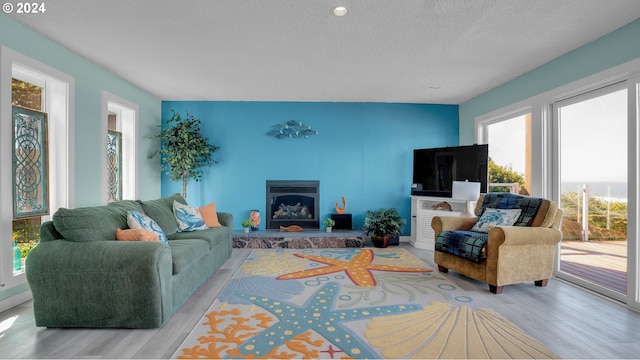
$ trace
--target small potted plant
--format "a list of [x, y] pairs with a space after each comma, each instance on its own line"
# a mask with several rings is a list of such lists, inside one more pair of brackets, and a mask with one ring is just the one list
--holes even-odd
[[375, 247], [387, 247], [391, 239], [399, 237], [402, 231], [406, 220], [401, 217], [397, 209], [393, 208], [386, 209], [382, 208], [378, 210], [370, 210], [366, 211], [363, 230], [367, 235], [371, 237]]
[[335, 224], [335, 222], [333, 219], [329, 218], [327, 218], [326, 220], [325, 218], [324, 224], [326, 228], [326, 232], [332, 232], [332, 228]]
[[253, 224], [251, 220], [249, 219], [244, 219], [241, 223], [242, 227], [244, 228], [244, 232], [247, 233], [249, 232], [250, 228]]

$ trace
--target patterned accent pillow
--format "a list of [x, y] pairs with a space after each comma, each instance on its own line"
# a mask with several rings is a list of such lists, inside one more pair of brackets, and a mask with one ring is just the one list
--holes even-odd
[[484, 212], [473, 227], [471, 231], [488, 233], [494, 226], [512, 226], [517, 220], [519, 218], [522, 211], [521, 209], [500, 209], [486, 208]]
[[136, 229], [141, 229], [140, 228], [152, 231], [156, 234], [161, 242], [165, 243], [169, 242], [165, 234], [158, 224], [152, 219], [146, 215], [138, 211], [127, 211], [127, 223], [130, 229]]
[[204, 230], [208, 228], [203, 219], [198, 208], [182, 204], [174, 200], [173, 209], [176, 220], [178, 224], [178, 232], [189, 231]]

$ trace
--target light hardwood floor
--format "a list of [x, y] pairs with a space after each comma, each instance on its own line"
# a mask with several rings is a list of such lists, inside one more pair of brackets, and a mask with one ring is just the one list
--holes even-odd
[[[529, 283], [506, 286], [502, 295], [490, 294], [486, 284], [471, 280], [453, 272], [444, 275], [464, 290], [485, 308], [493, 309], [518, 326], [563, 358], [640, 358], [640, 315], [617, 302], [598, 296], [557, 279], [551, 279], [547, 287], [541, 288]], [[85, 359], [166, 358], [171, 356], [210, 306], [217, 295], [252, 250], [234, 249], [232, 256], [190, 299], [170, 320], [163, 328], [146, 330], [108, 329], [55, 329], [39, 328], [34, 325], [31, 301], [0, 314], [0, 358], [81, 358]], [[416, 249], [404, 243], [400, 245], [424, 260], [430, 266], [435, 268], [432, 251]]]

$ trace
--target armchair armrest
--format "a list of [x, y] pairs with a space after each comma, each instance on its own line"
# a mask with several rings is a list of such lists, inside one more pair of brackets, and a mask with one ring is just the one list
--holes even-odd
[[552, 276], [554, 258], [557, 243], [562, 239], [562, 232], [557, 229], [542, 227], [497, 226], [490, 230], [487, 246], [486, 273], [486, 280], [489, 284], [499, 286], [527, 281], [538, 281], [547, 279]]
[[431, 225], [434, 231], [436, 237], [440, 232], [444, 231], [457, 230], [470, 230], [477, 221], [476, 217], [445, 216], [444, 216], [436, 216], [432, 218]]
[[491, 229], [489, 239], [498, 237], [504, 239], [501, 243], [501, 245], [517, 246], [518, 245], [555, 245], [562, 240], [562, 234], [560, 230], [552, 228], [540, 227], [530, 227], [508, 226], [498, 226]]
[[55, 240], [40, 243], [31, 251], [26, 260], [26, 275], [33, 294], [33, 303], [36, 325], [51, 327], [109, 327], [144, 328], [159, 327], [167, 321], [172, 312], [172, 267], [171, 250], [167, 244], [152, 242], [93, 241], [85, 242], [73, 242], [65, 240]]

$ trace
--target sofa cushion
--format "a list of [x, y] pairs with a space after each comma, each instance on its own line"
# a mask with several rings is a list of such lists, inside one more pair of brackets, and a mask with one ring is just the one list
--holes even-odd
[[151, 231], [156, 234], [161, 242], [166, 243], [168, 240], [165, 234], [156, 222], [152, 219], [146, 215], [138, 211], [129, 211], [127, 215], [127, 220], [128, 226], [132, 229], [143, 229]]
[[174, 200], [180, 202], [178, 203], [186, 204], [186, 202], [182, 196], [177, 193], [173, 195], [153, 200], [145, 201], [138, 200], [142, 206], [143, 212], [156, 221], [165, 234], [169, 235], [177, 232], [178, 226], [173, 211], [173, 204]]
[[472, 228], [471, 231], [488, 233], [494, 226], [513, 226], [521, 214], [521, 209], [497, 209], [487, 208]]
[[488, 234], [486, 233], [469, 231], [444, 231], [439, 233], [435, 243], [435, 250], [459, 256], [477, 263], [479, 263], [486, 259], [486, 245], [488, 241]]
[[172, 255], [173, 275], [177, 274], [196, 262], [196, 260], [205, 255], [209, 252], [209, 245], [205, 240], [195, 239], [186, 239], [182, 240], [173, 240], [168, 243], [171, 249]]
[[90, 207], [84, 207], [73, 209], [61, 208], [56, 211], [53, 216], [53, 223], [56, 229], [66, 240], [78, 242], [112, 240], [116, 240], [115, 233], [118, 228], [127, 228], [127, 212], [133, 210], [142, 212], [142, 208], [138, 202], [130, 200], [124, 200], [102, 206]]
[[208, 229], [191, 232], [179, 232], [169, 235], [168, 234], [169, 243], [171, 244], [173, 240], [192, 239], [199, 239], [204, 240], [209, 243], [209, 249], [213, 249], [217, 243], [222, 242], [228, 241], [231, 236], [232, 231], [230, 227], [222, 226], [217, 227], [209, 228]]
[[173, 205], [173, 209], [174, 213], [178, 226], [178, 232], [187, 232], [199, 230], [204, 230], [208, 228], [197, 207], [193, 207], [174, 201]]

